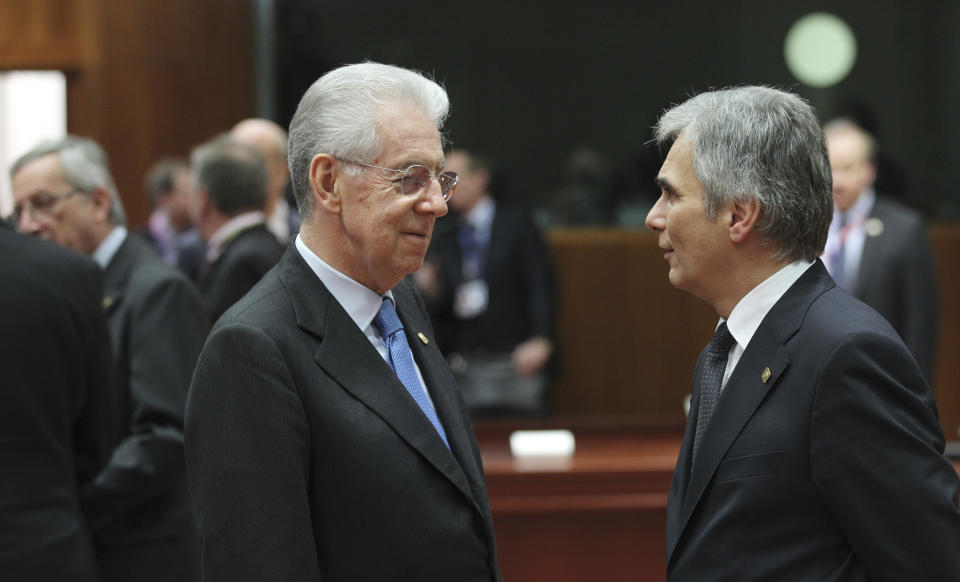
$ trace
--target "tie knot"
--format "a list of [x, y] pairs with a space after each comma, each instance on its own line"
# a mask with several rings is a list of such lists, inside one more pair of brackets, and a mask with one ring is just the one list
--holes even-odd
[[718, 327], [713, 338], [710, 343], [709, 348], [711, 352], [722, 354], [727, 354], [735, 342], [734, 338], [728, 329], [727, 323], [724, 320]]
[[374, 319], [374, 323], [383, 338], [391, 336], [404, 327], [399, 318], [392, 301], [388, 298], [384, 298], [380, 309]]

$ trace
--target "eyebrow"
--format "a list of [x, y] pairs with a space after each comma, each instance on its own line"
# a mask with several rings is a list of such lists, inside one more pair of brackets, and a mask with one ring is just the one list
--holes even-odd
[[434, 170], [434, 171], [438, 171], [442, 170], [445, 166], [445, 159], [441, 159], [440, 162], [435, 164], [427, 161], [421, 160], [412, 160], [408, 161], [397, 167], [398, 170], [404, 170], [414, 165], [421, 165]]
[[667, 178], [658, 175], [655, 179], [656, 184], [661, 188], [666, 191], [670, 193], [674, 193], [675, 192], [674, 188], [670, 182]]

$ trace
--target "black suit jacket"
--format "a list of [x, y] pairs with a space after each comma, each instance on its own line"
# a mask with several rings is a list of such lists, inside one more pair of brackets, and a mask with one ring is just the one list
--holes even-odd
[[405, 281], [393, 289], [397, 309], [450, 443], [450, 450], [372, 344], [303, 260], [293, 245], [275, 267], [216, 323], [201, 355], [191, 387], [187, 408], [186, 445], [188, 481], [203, 541], [204, 580], [364, 582], [396, 580], [477, 582], [499, 580], [492, 521], [478, 447], [463, 403], [434, 338], [421, 298]]
[[229, 241], [221, 254], [202, 277], [199, 284], [211, 321], [215, 321], [232, 305], [254, 286], [270, 268], [275, 265], [283, 253], [284, 248], [262, 223], [240, 231]]
[[436, 297], [429, 299], [431, 316], [444, 351], [510, 353], [519, 343], [538, 336], [553, 339], [555, 334], [556, 294], [553, 264], [544, 240], [529, 214], [498, 202], [491, 227], [490, 242], [484, 267], [484, 276], [490, 293], [486, 311], [475, 319], [461, 320], [453, 313], [456, 289], [464, 282], [462, 256], [458, 239], [457, 222], [453, 217], [440, 223], [430, 249], [429, 259], [439, 265], [440, 287]]
[[[960, 513], [956, 510], [957, 474], [942, 455], [944, 443], [932, 395], [920, 371], [893, 329], [874, 311], [836, 287], [819, 260], [773, 306], [754, 335], [723, 390], [691, 474], [690, 456], [699, 403], [699, 390], [696, 381], [689, 419], [670, 492], [667, 510], [667, 580], [703, 582], [729, 580], [741, 582], [779, 580], [830, 582], [922, 580], [926, 582], [960, 580]], [[704, 356], [700, 357], [694, 378], [700, 377]]]
[[868, 228], [853, 295], [875, 309], [889, 321], [916, 359], [928, 380], [932, 380], [937, 347], [939, 302], [935, 262], [922, 217], [918, 212], [878, 196], [869, 216], [883, 226], [879, 233], [871, 234]]
[[97, 581], [97, 570], [89, 530], [79, 508], [79, 488], [91, 480], [106, 462], [114, 444], [117, 425], [113, 408], [115, 396], [109, 338], [101, 308], [102, 274], [96, 263], [52, 244], [16, 233], [0, 222], [0, 369], [2, 373], [0, 400], [0, 579], [10, 582]]
[[[168, 579], [195, 569], [196, 552], [188, 552], [196, 537], [185, 485], [182, 440], [183, 417], [188, 384], [208, 327], [200, 295], [182, 274], [163, 263], [142, 239], [128, 235], [106, 268], [104, 304], [118, 370], [120, 416], [125, 431], [108, 464], [83, 492], [84, 507], [94, 526], [95, 539], [103, 562], [112, 549], [139, 546], [144, 550], [135, 570], [124, 574], [130, 580]], [[153, 554], [150, 547], [157, 545], [169, 546], [176, 542], [184, 546], [173, 561], [169, 555]]]

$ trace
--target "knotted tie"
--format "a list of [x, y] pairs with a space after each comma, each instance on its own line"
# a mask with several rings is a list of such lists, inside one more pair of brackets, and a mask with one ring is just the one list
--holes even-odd
[[693, 467], [701, 444], [703, 434], [707, 427], [715, 409], [718, 401], [729, 352], [735, 341], [728, 329], [726, 322], [722, 322], [718, 327], [713, 338], [708, 347], [701, 380], [700, 395], [695, 436], [692, 455], [691, 467]]
[[388, 361], [389, 365], [436, 429], [444, 442], [449, 447], [446, 435], [437, 415], [434, 406], [421, 385], [417, 375], [413, 359], [402, 324], [390, 299], [384, 298], [380, 309], [374, 319], [374, 323], [385, 342], [389, 356]]

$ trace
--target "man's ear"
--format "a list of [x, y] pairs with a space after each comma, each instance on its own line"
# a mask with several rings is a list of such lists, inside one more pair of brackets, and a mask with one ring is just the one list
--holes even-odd
[[342, 184], [338, 186], [338, 179], [342, 179], [343, 175], [340, 171], [340, 167], [334, 158], [328, 154], [317, 154], [311, 161], [309, 173], [309, 179], [314, 199], [315, 207], [320, 208], [329, 213], [336, 214], [340, 213], [341, 204], [340, 191]]
[[108, 222], [111, 207], [113, 202], [108, 191], [104, 187], [96, 188], [89, 192], [88, 198], [93, 210], [94, 215], [98, 222]]
[[730, 240], [736, 243], [743, 242], [749, 234], [755, 227], [757, 222], [760, 218], [761, 212], [761, 206], [759, 202], [752, 199], [733, 201], [731, 204], [730, 223]]

